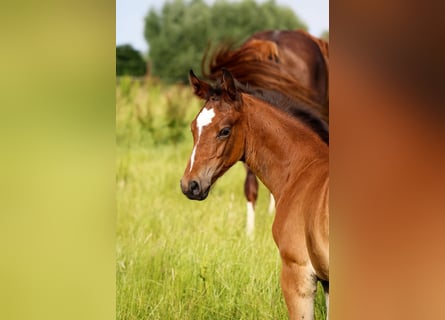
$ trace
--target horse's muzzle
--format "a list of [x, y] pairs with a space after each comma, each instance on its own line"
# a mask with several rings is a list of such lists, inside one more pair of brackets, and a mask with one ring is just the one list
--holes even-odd
[[187, 183], [183, 183], [182, 179], [180, 182], [181, 189], [182, 191], [189, 199], [194, 200], [198, 200], [200, 201], [206, 199], [208, 195], [210, 189], [210, 185], [206, 187], [203, 188], [201, 183], [199, 181], [195, 180], [191, 180]]

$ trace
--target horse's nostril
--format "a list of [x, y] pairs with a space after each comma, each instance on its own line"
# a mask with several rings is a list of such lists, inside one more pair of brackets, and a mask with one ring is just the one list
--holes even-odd
[[189, 182], [189, 191], [194, 195], [198, 195], [200, 192], [200, 186], [198, 182], [193, 180]]

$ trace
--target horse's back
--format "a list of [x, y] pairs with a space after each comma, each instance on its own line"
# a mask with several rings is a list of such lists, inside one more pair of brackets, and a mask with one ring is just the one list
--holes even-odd
[[313, 102], [321, 106], [319, 110], [323, 115], [324, 119], [328, 122], [329, 107], [328, 84], [328, 43], [302, 30], [270, 30], [258, 32], [249, 37], [237, 50], [231, 50], [225, 47], [214, 54], [210, 67], [209, 79], [214, 78], [218, 75], [222, 67], [229, 69], [240, 82], [261, 88], [279, 91], [295, 99], [302, 99], [309, 103]]
[[256, 40], [269, 41], [276, 44], [278, 53], [276, 59], [280, 63], [297, 79], [299, 80], [307, 87], [317, 94], [316, 98], [320, 104], [328, 106], [328, 93], [329, 57], [329, 47], [327, 42], [311, 35], [305, 31], [301, 30], [271, 30], [269, 31], [261, 31], [251, 36], [244, 45], [245, 46]]

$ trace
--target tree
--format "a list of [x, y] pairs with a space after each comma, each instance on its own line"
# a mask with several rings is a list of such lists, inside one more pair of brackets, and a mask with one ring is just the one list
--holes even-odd
[[131, 45], [121, 45], [116, 47], [116, 75], [119, 76], [127, 75], [132, 76], [142, 76], [146, 74], [147, 69], [146, 63], [142, 57], [141, 53], [133, 48]]
[[149, 47], [149, 58], [152, 63], [152, 74], [159, 77], [168, 82], [187, 82], [188, 69], [193, 69], [199, 73], [202, 57], [210, 40], [214, 44], [230, 39], [238, 44], [257, 31], [269, 29], [307, 29], [306, 25], [289, 8], [279, 6], [272, 0], [259, 4], [252, 0], [245, 0], [238, 2], [228, 2], [224, 0], [216, 0], [212, 6], [207, 5], [203, 0], [192, 0], [188, 2], [181, 0], [176, 0], [165, 3], [160, 13], [151, 8], [145, 19], [145, 26], [144, 35]]

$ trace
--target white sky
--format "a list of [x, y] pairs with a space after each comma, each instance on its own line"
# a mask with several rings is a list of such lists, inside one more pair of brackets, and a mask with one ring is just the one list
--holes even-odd
[[[130, 44], [135, 48], [146, 54], [148, 47], [143, 35], [144, 25], [144, 19], [151, 7], [158, 9], [162, 7], [166, 0], [116, 0], [116, 44]], [[277, 4], [289, 7], [297, 14], [297, 16], [307, 24], [310, 33], [316, 36], [320, 36], [323, 31], [329, 30], [329, 0], [274, 0]], [[205, 0], [209, 3], [212, 3], [212, 0]], [[265, 1], [257, 0], [260, 3]]]

